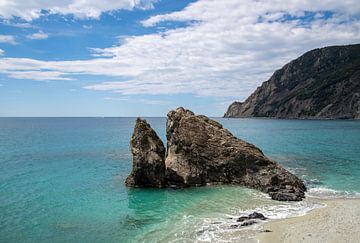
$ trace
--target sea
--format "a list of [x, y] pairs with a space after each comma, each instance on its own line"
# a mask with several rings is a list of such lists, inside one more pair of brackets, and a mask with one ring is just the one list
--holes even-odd
[[[246, 234], [246, 230], [236, 226], [236, 218], [254, 211], [261, 212], [271, 220], [302, 215], [314, 208], [322, 206], [308, 200], [300, 202], [280, 202], [272, 200], [265, 194], [248, 188], [222, 185], [181, 189], [142, 189], [126, 188], [123, 183], [132, 168], [132, 157], [128, 147], [136, 118], [0, 118], [0, 242], [202, 242], [239, 242]], [[305, 181], [308, 189], [307, 198], [360, 198], [360, 121], [342, 120], [287, 120], [265, 119], [236, 119], [214, 118], [236, 136], [257, 146], [270, 158], [276, 161]], [[166, 118], [145, 118], [165, 142]]]

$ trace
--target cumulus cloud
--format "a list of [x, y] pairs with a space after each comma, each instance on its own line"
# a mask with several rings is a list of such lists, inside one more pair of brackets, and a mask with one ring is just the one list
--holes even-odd
[[27, 36], [28, 39], [35, 40], [39, 40], [46, 39], [48, 38], [48, 34], [45, 33], [41, 31], [39, 31], [39, 32], [28, 35]]
[[3, 56], [5, 52], [4, 50], [0, 49], [0, 56]]
[[[225, 21], [230, 18], [236, 18], [233, 20], [239, 20], [243, 23], [251, 23], [258, 20], [260, 16], [268, 20], [272, 20], [274, 21], [282, 19], [284, 15], [299, 16], [304, 16], [305, 12], [316, 12], [323, 13], [326, 11], [331, 11], [349, 16], [358, 16], [360, 12], [360, 7], [357, 0], [350, 0], [340, 1], [334, 0], [322, 1], [300, 0], [292, 0], [288, 1], [276, 0], [269, 1], [263, 0], [229, 0], [225, 2], [221, 2], [214, 0], [201, 0], [190, 5], [182, 11], [161, 15], [154, 16], [142, 22], [146, 26], [152, 26], [163, 21], [191, 21], [196, 20], [210, 22]], [[238, 17], [242, 17], [241, 21]]]
[[45, 61], [21, 58], [0, 58], [0, 72], [5, 72], [13, 77], [27, 71], [36, 72], [28, 78], [35, 79], [37, 74], [52, 72], [52, 79], [76, 78], [77, 74], [104, 75], [112, 78], [119, 77], [119, 81], [105, 82], [86, 86], [87, 89], [113, 92], [127, 95], [132, 94], [169, 94], [190, 93], [202, 96], [218, 96], [235, 97], [242, 99], [249, 95], [262, 81], [267, 80], [274, 71], [292, 59], [311, 49], [331, 45], [340, 45], [360, 42], [360, 6], [355, 0], [333, 1], [289, 1], [239, 0], [216, 1], [212, 0], [200, 0], [189, 5], [181, 11], [151, 17], [141, 23], [145, 26], [159, 25], [165, 21], [184, 21], [190, 23], [186, 26], [146, 35], [124, 37], [120, 44], [107, 48], [92, 48], [91, 51], [96, 58], [86, 60], [64, 61]]
[[13, 45], [17, 44], [17, 43], [14, 36], [10, 35], [0, 35], [0, 43], [6, 43], [13, 44]]
[[17, 17], [29, 21], [36, 19], [44, 15], [53, 14], [72, 15], [78, 18], [97, 18], [104, 12], [121, 9], [125, 9], [130, 10], [135, 8], [144, 9], [149, 9], [153, 7], [153, 3], [158, 0], [101, 0], [103, 1], [95, 0], [58, 0], [36, 1], [10, 0], [12, 1], [0, 1], [0, 17], [7, 19]]

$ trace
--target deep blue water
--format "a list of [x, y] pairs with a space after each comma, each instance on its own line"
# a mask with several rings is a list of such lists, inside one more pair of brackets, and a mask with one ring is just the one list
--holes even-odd
[[[123, 183], [131, 168], [131, 156], [128, 146], [132, 132], [135, 118], [0, 118], [0, 242], [132, 242], [157, 241], [168, 242], [176, 239], [185, 241], [216, 239], [231, 235], [226, 216], [239, 214], [257, 207], [276, 217], [286, 215], [286, 211], [302, 210], [303, 203], [287, 204], [272, 201], [261, 193], [244, 188], [232, 186], [222, 186], [184, 189], [180, 190], [132, 189], [125, 188]], [[319, 121], [248, 119], [218, 119], [218, 120], [235, 135], [260, 147], [267, 156], [275, 160], [305, 180], [310, 189], [308, 194], [322, 197], [335, 196], [357, 197], [360, 192], [360, 121]], [[165, 142], [165, 118], [147, 118], [152, 125]]]

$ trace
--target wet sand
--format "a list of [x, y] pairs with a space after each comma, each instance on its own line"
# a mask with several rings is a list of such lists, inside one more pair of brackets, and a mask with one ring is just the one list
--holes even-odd
[[319, 199], [311, 199], [323, 204], [327, 207], [315, 209], [309, 212], [304, 216], [272, 221], [263, 225], [263, 230], [266, 231], [268, 230], [272, 232], [263, 232], [256, 235], [256, 239], [260, 241], [260, 243], [278, 243], [282, 242], [291, 243], [299, 242], [320, 243], [342, 243], [340, 242], [353, 243], [360, 242], [360, 199], [333, 199], [329, 200]]

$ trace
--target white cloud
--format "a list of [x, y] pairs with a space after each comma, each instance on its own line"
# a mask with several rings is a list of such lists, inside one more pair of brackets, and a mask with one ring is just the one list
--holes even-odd
[[0, 56], [3, 56], [5, 52], [4, 50], [0, 49]]
[[29, 79], [41, 81], [58, 80], [71, 80], [73, 79], [68, 77], [64, 77], [62, 76], [66, 74], [64, 73], [63, 73], [55, 71], [18, 71], [16, 72], [8, 72], [8, 76], [12, 78], [19, 79]]
[[0, 43], [6, 43], [13, 44], [13, 45], [17, 44], [17, 43], [14, 36], [10, 35], [0, 35]]
[[111, 52], [107, 52], [103, 50], [105, 49], [99, 48], [88, 48], [92, 54], [90, 55], [97, 57], [112, 57], [115, 55]]
[[128, 101], [131, 100], [127, 97], [104, 97], [104, 100], [117, 101]]
[[48, 38], [48, 34], [45, 33], [41, 31], [39, 31], [39, 32], [28, 35], [27, 36], [28, 39], [35, 40], [39, 40], [46, 39]]
[[[44, 80], [43, 72], [53, 80], [71, 78], [76, 79], [76, 75], [82, 74], [99, 75], [113, 77], [119, 77], [119, 81], [88, 85], [84, 88], [94, 90], [109, 91], [125, 95], [136, 94], [167, 94], [190, 93], [202, 96], [235, 97], [242, 99], [249, 95], [262, 81], [267, 80], [274, 71], [292, 59], [311, 49], [330, 45], [360, 43], [360, 5], [352, 0], [319, 2], [315, 1], [276, 1], [229, 0], [225, 1], [203, 0], [191, 4], [182, 11], [152, 17], [142, 23], [146, 26], [152, 26], [164, 21], [192, 21], [189, 26], [147, 35], [123, 37], [120, 44], [107, 48], [92, 48], [91, 50], [96, 58], [86, 60], [64, 61], [44, 61], [22, 58], [0, 58], [0, 72], [6, 73], [12, 77], [17, 77]], [[313, 17], [304, 15], [306, 11], [313, 12]], [[32, 75], [24, 75], [24, 72], [33, 72]], [[330, 15], [324, 11], [334, 12]], [[307, 21], [300, 20], [307, 17]]]
[[8, 25], [19, 28], [36, 28], [35, 26], [31, 25], [32, 24], [25, 22], [27, 23], [12, 23]]
[[140, 103], [138, 102], [148, 105], [167, 105], [172, 103], [170, 102], [165, 100], [153, 99], [135, 99], [127, 97], [104, 97], [104, 100], [115, 101], [121, 101], [131, 103]]
[[0, 23], [3, 25], [14, 27], [21, 28], [36, 28], [36, 26], [34, 26], [27, 22], [15, 22], [8, 19], [0, 19]]
[[46, 14], [52, 14], [73, 15], [78, 18], [98, 18], [103, 12], [121, 9], [126, 9], [130, 10], [135, 8], [144, 9], [149, 9], [153, 7], [153, 3], [158, 0], [101, 0], [103, 1], [95, 0], [58, 0], [36, 1], [30, 1], [16, 0], [6, 1], [0, 1], [0, 17], [7, 19], [15, 17], [19, 17], [25, 20], [30, 21], [38, 18]]
[[276, 20], [280, 18], [285, 14], [289, 14], [295, 16], [303, 16], [305, 11], [319, 12], [330, 11], [348, 15], [347, 16], [360, 14], [360, 6], [357, 0], [347, 0], [341, 1], [333, 0], [323, 1], [301, 0], [292, 0], [284, 2], [283, 0], [274, 0], [270, 1], [264, 0], [229, 0], [220, 2], [215, 0], [201, 0], [189, 5], [188, 7], [181, 11], [168, 14], [154, 16], [142, 22], [146, 26], [152, 26], [163, 21], [191, 21], [195, 20], [209, 22], [222, 22], [232, 18], [240, 23], [251, 23], [257, 20], [259, 16], [267, 17], [269, 19]]

